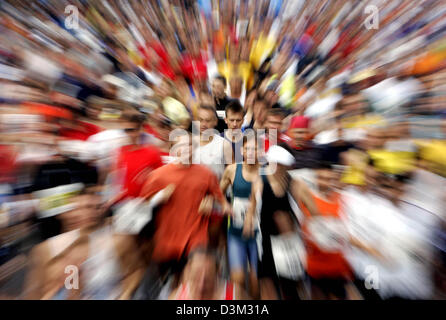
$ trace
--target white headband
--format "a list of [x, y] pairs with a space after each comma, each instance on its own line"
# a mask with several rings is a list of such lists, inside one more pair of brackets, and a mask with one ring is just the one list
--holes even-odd
[[294, 164], [295, 160], [294, 156], [285, 149], [282, 147], [275, 145], [270, 147], [266, 155], [267, 161], [271, 163], [277, 163], [286, 166], [290, 166]]

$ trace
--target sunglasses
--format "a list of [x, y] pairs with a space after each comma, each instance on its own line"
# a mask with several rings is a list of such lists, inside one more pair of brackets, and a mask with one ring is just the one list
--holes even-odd
[[127, 133], [130, 133], [135, 132], [139, 130], [138, 128], [126, 128], [123, 130]]

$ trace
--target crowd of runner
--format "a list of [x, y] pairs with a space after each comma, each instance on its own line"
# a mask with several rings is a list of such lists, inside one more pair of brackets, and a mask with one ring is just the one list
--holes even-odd
[[167, 0], [123, 1], [5, 0], [0, 3], [0, 299], [225, 299], [346, 299], [350, 300], [441, 299], [446, 298], [446, 6], [443, 0], [316, 0]]

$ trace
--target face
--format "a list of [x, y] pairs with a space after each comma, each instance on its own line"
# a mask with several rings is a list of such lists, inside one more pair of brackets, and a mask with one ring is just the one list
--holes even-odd
[[317, 182], [319, 190], [324, 191], [332, 190], [338, 186], [339, 179], [339, 175], [336, 171], [328, 169], [322, 169], [317, 171]]
[[198, 112], [198, 120], [200, 123], [200, 133], [202, 133], [206, 130], [215, 128], [217, 124], [217, 119], [214, 112], [213, 111], [200, 108]]
[[395, 181], [389, 178], [385, 177], [380, 179], [379, 188], [379, 192], [387, 198], [392, 200], [396, 200], [400, 198], [400, 197], [403, 193], [404, 189], [404, 184], [398, 181]]
[[295, 129], [290, 129], [288, 132], [288, 134], [292, 140], [294, 147], [303, 147], [306, 143], [308, 139], [309, 131], [307, 128], [293, 128]]
[[178, 157], [181, 163], [184, 164], [191, 164], [192, 162], [192, 139], [190, 135], [183, 135], [177, 139], [177, 141], [171, 150], [171, 154], [169, 154], [173, 157]]
[[235, 113], [229, 110], [226, 114], [226, 116], [225, 121], [228, 127], [228, 129], [234, 130], [238, 129], [242, 129], [241, 128], [243, 121], [243, 113], [239, 112]]
[[265, 103], [261, 101], [257, 101], [254, 105], [253, 112], [254, 119], [255, 121], [260, 123], [264, 123], [266, 115], [266, 111], [267, 111]]
[[211, 87], [213, 96], [219, 98], [223, 98], [225, 95], [225, 88], [224, 84], [221, 80], [217, 79], [214, 79], [212, 82]]
[[256, 140], [257, 139], [253, 138], [252, 139], [248, 139], [248, 141], [244, 144], [242, 148], [243, 158], [247, 164], [253, 164], [257, 163], [257, 149]]
[[136, 143], [141, 133], [142, 126], [139, 125], [139, 124], [131, 122], [126, 122], [124, 128], [124, 130], [129, 137], [132, 142], [135, 143]]
[[268, 131], [268, 134], [271, 136], [277, 136], [277, 132], [279, 132], [281, 128], [282, 124], [282, 116], [278, 115], [268, 115], [266, 119], [265, 127]]
[[167, 141], [169, 140], [169, 135], [171, 130], [171, 126], [169, 124], [162, 121], [161, 120], [158, 127], [158, 131], [157, 129], [159, 135], [162, 140]]
[[83, 228], [88, 228], [96, 225], [100, 221], [101, 215], [99, 208], [100, 202], [100, 197], [96, 195], [88, 195], [80, 195], [73, 198], [73, 202], [76, 207], [68, 212], [61, 214], [60, 217], [63, 227], [67, 230], [71, 230]]

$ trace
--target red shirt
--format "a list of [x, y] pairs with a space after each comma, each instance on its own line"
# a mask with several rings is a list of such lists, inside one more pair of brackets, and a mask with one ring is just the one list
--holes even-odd
[[194, 79], [200, 79], [202, 80], [207, 78], [207, 65], [205, 57], [201, 53], [198, 57], [193, 57], [188, 54], [184, 54], [182, 58], [181, 65], [181, 70], [185, 77], [188, 78], [192, 83]]
[[154, 146], [140, 146], [129, 145], [121, 147], [119, 152], [117, 165], [118, 169], [125, 169], [123, 188], [127, 190], [126, 195], [130, 197], [137, 197], [140, 193], [143, 184], [145, 180], [145, 176], [151, 171], [163, 165], [161, 158], [160, 150]]
[[[277, 140], [277, 144], [288, 141], [287, 136], [283, 134], [280, 134]], [[269, 136], [265, 136], [264, 141], [265, 152], [267, 152], [269, 149], [270, 145], [270, 141], [268, 137]]]
[[175, 189], [167, 202], [161, 206], [155, 221], [156, 229], [154, 236], [154, 240], [155, 246], [152, 258], [154, 261], [163, 262], [173, 260], [179, 260], [182, 255], [186, 255], [195, 248], [202, 246], [206, 246], [208, 241], [208, 235], [209, 217], [203, 215], [198, 212], [201, 202], [206, 195], [210, 194], [216, 199], [221, 201], [224, 197], [220, 188], [219, 183], [214, 173], [205, 166], [193, 164], [187, 167], [175, 164], [168, 164], [152, 172], [149, 176], [142, 190], [141, 195], [146, 197], [150, 197], [154, 195], [171, 184], [175, 185]]
[[14, 181], [15, 177], [14, 173], [16, 168], [16, 152], [14, 148], [8, 145], [0, 145], [0, 183], [5, 183], [9, 182]]
[[[312, 218], [307, 208], [300, 202], [300, 207], [305, 215], [306, 217], [302, 229], [307, 236], [305, 240], [305, 244], [307, 249], [307, 274], [314, 278], [337, 278], [341, 277], [346, 278], [351, 276], [351, 269], [342, 252], [343, 251], [327, 251], [321, 248], [309, 237], [310, 233], [308, 225]], [[314, 201], [322, 217], [333, 218], [340, 218], [340, 211], [339, 194], [336, 194], [330, 201], [320, 198], [315, 195], [312, 195]]]
[[80, 127], [79, 129], [75, 129], [63, 128], [59, 131], [59, 136], [74, 140], [79, 140], [86, 141], [90, 136], [100, 132], [103, 130], [99, 127], [95, 125], [88, 123], [80, 121], [79, 120], [78, 124]]

